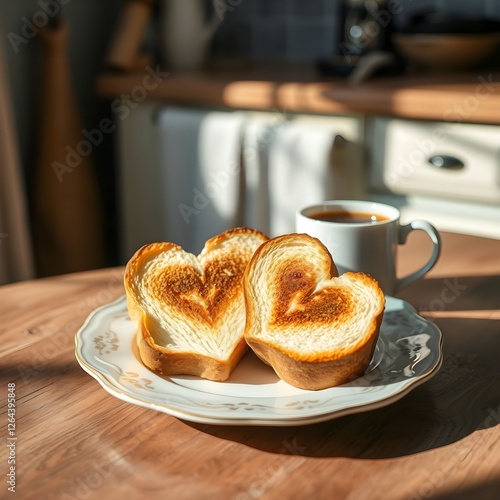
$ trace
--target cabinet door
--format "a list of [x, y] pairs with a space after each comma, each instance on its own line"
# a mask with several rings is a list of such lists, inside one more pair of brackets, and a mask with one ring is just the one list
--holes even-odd
[[393, 119], [375, 118], [371, 136], [372, 162], [370, 180], [371, 186], [380, 190], [397, 194], [420, 194], [467, 200], [495, 203], [500, 201], [500, 126], [438, 122], [427, 122]]

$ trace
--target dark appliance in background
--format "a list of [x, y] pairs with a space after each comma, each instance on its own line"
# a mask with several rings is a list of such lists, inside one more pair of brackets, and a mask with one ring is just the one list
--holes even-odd
[[393, 14], [389, 9], [388, 0], [345, 0], [341, 5], [341, 15], [343, 20], [342, 33], [342, 40], [340, 44], [341, 54], [347, 57], [350, 55], [355, 56], [361, 56], [374, 51], [385, 51], [390, 50], [390, 45], [391, 33], [393, 25]]
[[397, 12], [391, 0], [343, 0], [339, 5], [337, 15], [339, 22], [337, 28], [338, 46], [336, 51], [328, 57], [318, 61], [318, 67], [323, 73], [333, 75], [348, 76], [355, 72], [354, 79], [360, 80], [380, 74], [393, 74], [399, 72], [399, 67], [392, 48], [391, 41], [394, 23], [394, 16]]

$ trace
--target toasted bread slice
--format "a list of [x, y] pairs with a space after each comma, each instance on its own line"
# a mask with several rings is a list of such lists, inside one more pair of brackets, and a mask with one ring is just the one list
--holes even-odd
[[124, 279], [129, 315], [138, 325], [137, 342], [142, 361], [148, 368], [162, 375], [194, 375], [213, 380], [225, 381], [247, 349], [244, 339], [245, 313], [242, 280], [245, 269], [255, 250], [268, 239], [263, 233], [245, 228], [236, 228], [209, 239], [198, 257], [185, 251], [178, 245], [171, 243], [153, 243], [140, 248], [127, 264]]
[[250, 347], [263, 361], [272, 366], [280, 378], [291, 385], [308, 390], [316, 390], [343, 384], [362, 375], [370, 362], [377, 340], [385, 306], [385, 296], [375, 280], [363, 273], [346, 273], [339, 277], [332, 258], [324, 245], [317, 239], [304, 234], [289, 234], [272, 239], [260, 246], [252, 258], [245, 273], [244, 286], [247, 312], [245, 338]]

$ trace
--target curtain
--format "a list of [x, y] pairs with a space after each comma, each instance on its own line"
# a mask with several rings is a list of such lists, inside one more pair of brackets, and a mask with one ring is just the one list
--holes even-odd
[[33, 278], [35, 274], [28, 218], [26, 196], [22, 178], [9, 84], [9, 80], [4, 40], [5, 40], [4, 31], [0, 26], [0, 90], [0, 285], [22, 280]]

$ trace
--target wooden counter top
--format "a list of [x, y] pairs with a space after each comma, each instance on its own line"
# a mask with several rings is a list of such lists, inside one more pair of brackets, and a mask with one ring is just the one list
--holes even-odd
[[[316, 424], [286, 427], [230, 426], [192, 423], [114, 398], [80, 367], [75, 357], [75, 334], [91, 311], [123, 295], [123, 269], [116, 268], [17, 283], [0, 288], [0, 378], [2, 389], [0, 412], [3, 445], [0, 462], [3, 479], [0, 498], [8, 498], [11, 481], [19, 498], [66, 499], [269, 499], [470, 499], [496, 499], [500, 490], [500, 305], [498, 293], [500, 285], [500, 241], [444, 233], [442, 258], [427, 277], [405, 288], [400, 296], [436, 322], [444, 336], [444, 363], [436, 375], [396, 402], [385, 407]], [[401, 257], [401, 273], [409, 272], [422, 256], [422, 244], [407, 243]], [[7, 475], [11, 466], [15, 468], [10, 480]]]
[[182, 72], [158, 73], [155, 80], [150, 74], [153, 70], [129, 74], [101, 74], [97, 80], [97, 92], [102, 97], [121, 100], [133, 106], [144, 99], [157, 99], [171, 102], [247, 109], [332, 114], [355, 113], [388, 115], [406, 118], [500, 124], [500, 74], [487, 70], [470, 73], [444, 74], [421, 74], [376, 78], [356, 86], [339, 77], [327, 77], [318, 73], [311, 65], [275, 63], [271, 64], [248, 65], [234, 70], [223, 69], [201, 72]]

